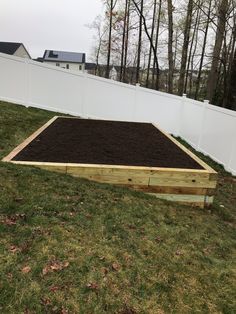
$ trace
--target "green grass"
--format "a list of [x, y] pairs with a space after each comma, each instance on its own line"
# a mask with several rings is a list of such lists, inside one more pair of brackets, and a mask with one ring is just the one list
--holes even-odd
[[[115, 313], [127, 314], [142, 313], [236, 313], [236, 278], [235, 274], [236, 246], [235, 218], [236, 206], [236, 180], [208, 158], [203, 158], [221, 173], [215, 202], [211, 209], [201, 209], [164, 202], [144, 194], [117, 187], [87, 181], [60, 174], [52, 173], [31, 167], [21, 166], [0, 162], [0, 313]], [[1, 102], [0, 107], [0, 159], [4, 156], [56, 113], [8, 104]]]

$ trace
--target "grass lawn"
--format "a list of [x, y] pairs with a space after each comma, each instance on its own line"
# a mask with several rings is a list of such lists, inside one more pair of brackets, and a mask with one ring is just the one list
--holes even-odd
[[[205, 157], [203, 158], [220, 173], [218, 188], [214, 205], [209, 209], [201, 209], [169, 203], [141, 193], [118, 187], [95, 183], [61, 174], [53, 173], [31, 167], [21, 166], [0, 162], [0, 313], [59, 313], [63, 314], [68, 313], [118, 313], [122, 314], [151, 313], [236, 313], [236, 184], [236, 179], [228, 174], [218, 165]], [[0, 159], [10, 151], [55, 114], [50, 112], [0, 102]]]

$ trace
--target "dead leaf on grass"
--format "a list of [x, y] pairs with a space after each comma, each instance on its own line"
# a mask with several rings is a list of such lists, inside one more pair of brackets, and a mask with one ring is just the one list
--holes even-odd
[[57, 286], [53, 286], [48, 289], [52, 292], [55, 292], [60, 290], [63, 288], [58, 286]]
[[109, 268], [103, 267], [101, 270], [104, 276], [106, 276], [107, 275], [109, 270], [107, 269]]
[[93, 282], [91, 283], [89, 283], [85, 286], [88, 288], [92, 290], [98, 290], [99, 288], [98, 284]]
[[2, 221], [3, 224], [11, 226], [12, 225], [16, 225], [16, 220], [12, 218], [5, 218], [7, 219], [3, 220]]
[[45, 274], [55, 271], [60, 271], [68, 267], [69, 266], [69, 262], [67, 261], [65, 262], [53, 261], [43, 268], [43, 272], [42, 270], [43, 275], [47, 275]]
[[112, 265], [112, 269], [115, 271], [119, 271], [120, 269], [120, 265], [117, 263], [113, 263]]
[[22, 273], [26, 274], [30, 272], [31, 271], [31, 267], [30, 266], [26, 266], [22, 268], [21, 271]]
[[16, 215], [9, 216], [2, 220], [1, 221], [2, 224], [11, 226], [12, 225], [16, 225], [17, 221], [21, 219], [24, 219], [25, 221], [26, 215], [24, 214], [14, 214]]
[[17, 247], [13, 245], [11, 246], [10, 246], [9, 250], [11, 253], [15, 253], [20, 251], [20, 248]]

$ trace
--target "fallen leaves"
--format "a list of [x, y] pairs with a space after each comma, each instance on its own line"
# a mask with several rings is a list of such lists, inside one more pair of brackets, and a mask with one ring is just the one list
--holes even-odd
[[20, 251], [20, 248], [17, 247], [13, 245], [11, 245], [9, 249], [10, 252], [12, 253], [16, 253]]
[[94, 282], [90, 283], [89, 283], [85, 286], [88, 288], [92, 290], [97, 291], [99, 288], [98, 284]]
[[8, 216], [4, 219], [1, 220], [1, 223], [5, 225], [11, 226], [16, 225], [18, 220], [23, 220], [21, 219], [25, 220], [26, 219], [26, 215], [24, 214], [16, 214], [14, 215]]
[[61, 288], [63, 287], [55, 286], [51, 286], [49, 289], [50, 292], [55, 292], [63, 289]]
[[120, 269], [120, 265], [117, 263], [113, 263], [112, 265], [112, 269], [115, 271], [119, 271]]
[[42, 274], [45, 275], [52, 272], [56, 271], [60, 271], [68, 267], [69, 266], [69, 262], [68, 261], [64, 262], [56, 261], [51, 261], [50, 263], [43, 268]]
[[30, 266], [26, 266], [22, 268], [21, 271], [22, 273], [26, 274], [30, 272], [31, 271], [31, 267]]

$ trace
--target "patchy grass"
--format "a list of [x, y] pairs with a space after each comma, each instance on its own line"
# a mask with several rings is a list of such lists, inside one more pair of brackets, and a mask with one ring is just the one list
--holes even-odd
[[[19, 166], [0, 162], [0, 313], [119, 313], [123, 314], [148, 313], [236, 313], [235, 261], [236, 235], [235, 229], [236, 191], [236, 180], [220, 168], [220, 176], [215, 203], [209, 211], [161, 201], [149, 196], [122, 188], [95, 183], [61, 174], [52, 173], [31, 167]], [[4, 103], [0, 103], [0, 159], [4, 156], [56, 113], [48, 112]], [[204, 157], [218, 171], [220, 167]]]

